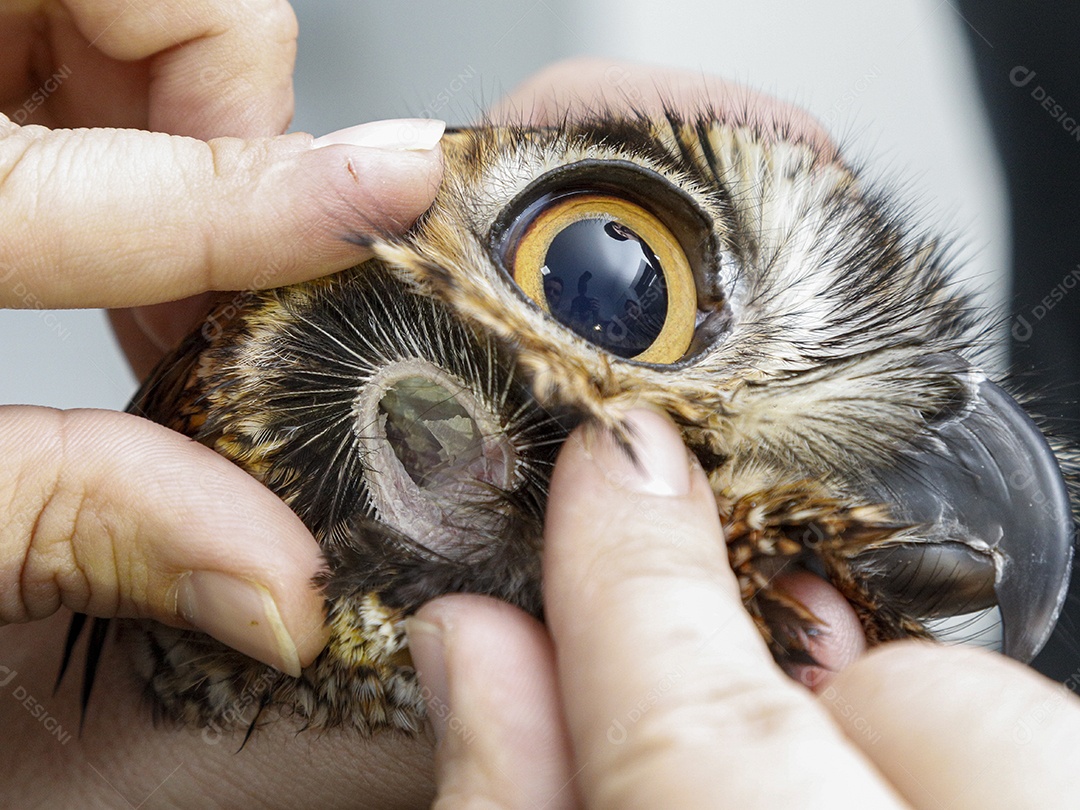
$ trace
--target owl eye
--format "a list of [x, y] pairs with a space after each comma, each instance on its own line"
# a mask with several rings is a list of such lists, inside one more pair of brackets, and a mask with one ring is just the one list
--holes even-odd
[[584, 338], [619, 357], [647, 363], [670, 364], [684, 357], [694, 336], [697, 312], [697, 295], [693, 271], [678, 239], [657, 217], [633, 202], [612, 195], [580, 193], [558, 199], [544, 198], [529, 211], [509, 263], [512, 277], [524, 293], [554, 318]]

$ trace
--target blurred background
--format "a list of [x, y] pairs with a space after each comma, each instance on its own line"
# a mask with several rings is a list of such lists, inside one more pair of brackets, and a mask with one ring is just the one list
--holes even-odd
[[[1012, 288], [1007, 273], [1013, 259], [1007, 191], [1033, 193], [1016, 185], [1016, 172], [1031, 172], [1032, 139], [1054, 141], [1063, 152], [1045, 172], [1059, 185], [1077, 165], [1078, 138], [1067, 129], [1068, 110], [1080, 118], [1080, 101], [1070, 106], [1065, 93], [1080, 74], [1055, 82], [1053, 58], [1042, 58], [1041, 37], [1071, 22], [1060, 18], [1039, 20], [1037, 12], [995, 11], [995, 4], [954, 5], [948, 0], [912, 0], [901, 5], [829, 0], [802, 5], [778, 0], [666, 0], [663, 4], [620, 0], [546, 0], [461, 4], [416, 0], [406, 6], [339, 0], [293, 0], [300, 24], [294, 129], [320, 134], [359, 122], [389, 117], [426, 116], [464, 124], [534, 71], [553, 60], [578, 55], [603, 56], [720, 75], [801, 105], [821, 119], [853, 162], [912, 206], [917, 223], [954, 237], [965, 283], [979, 294], [1000, 337], [995, 373], [1006, 372], [1008, 342], [1014, 343], [1021, 379], [1042, 390], [1058, 413], [1075, 417], [1073, 383], [1080, 360], [1059, 352], [1077, 322], [1067, 312], [1080, 312], [1080, 295], [1069, 305], [1068, 294], [1080, 279], [1077, 253], [1061, 252], [1039, 259], [1041, 271]], [[0, 344], [6, 348], [0, 379], [0, 402], [122, 409], [136, 386], [99, 311], [24, 312], [5, 312], [0, 320]], [[1067, 621], [1064, 638], [1043, 661], [1044, 669], [1062, 679], [1079, 672], [1076, 624]], [[1044, 296], [1058, 295], [1065, 303], [1053, 312], [1036, 310]], [[1044, 107], [1035, 88], [1058, 97], [1059, 112]], [[979, 89], [993, 102], [989, 118]], [[1046, 13], [1076, 17], [1079, 12], [1051, 10]]]
[[[530, 74], [554, 60], [576, 55], [608, 56], [720, 75], [803, 105], [822, 120], [854, 159], [912, 203], [927, 224], [956, 236], [968, 279], [986, 293], [987, 304], [1003, 313], [1008, 245], [1004, 184], [979, 96], [963, 20], [948, 3], [914, 2], [886, 6], [843, 0], [798, 4], [773, 0], [752, 3], [715, 0], [648, 2], [549, 0], [465, 4], [413, 0], [404, 14], [398, 4], [361, 3], [354, 0], [297, 0], [294, 4], [300, 23], [294, 129], [320, 134], [363, 121], [389, 117], [428, 116], [463, 125]], [[0, 344], [7, 348], [0, 381], [0, 401], [71, 407], [123, 408], [136, 384], [113, 343], [102, 314], [95, 311], [35, 312], [5, 312], [0, 320]]]

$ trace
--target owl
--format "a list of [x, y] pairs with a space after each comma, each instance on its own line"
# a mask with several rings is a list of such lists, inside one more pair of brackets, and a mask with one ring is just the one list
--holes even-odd
[[[446, 177], [431, 209], [404, 235], [373, 240], [374, 259], [338, 275], [224, 301], [145, 382], [129, 410], [181, 432], [225, 456], [275, 492], [298, 514], [325, 550], [326, 570], [319, 578], [332, 637], [322, 655], [294, 679], [195, 632], [134, 620], [119, 623], [159, 713], [182, 723], [253, 729], [276, 712], [294, 716], [306, 727], [419, 731], [425, 713], [403, 630], [404, 619], [438, 594], [471, 592], [496, 596], [542, 618], [540, 551], [548, 481], [559, 446], [578, 424], [628, 443], [623, 414], [642, 404], [669, 413], [709, 477], [746, 607], [780, 662], [805, 661], [804, 632], [816, 617], [771, 583], [780, 571], [807, 570], [830, 580], [852, 604], [871, 644], [909, 636], [982, 641], [1026, 661], [1043, 645], [1062, 605], [1070, 566], [1073, 519], [1060, 464], [1044, 436], [1019, 405], [979, 369], [980, 316], [956, 285], [941, 241], [906, 226], [902, 210], [838, 157], [793, 133], [704, 107], [694, 115], [621, 113], [553, 127], [487, 126], [449, 131], [442, 142]], [[85, 700], [105, 630], [99, 619], [93, 625]], [[85, 622], [78, 617], [69, 636], [68, 655]]]

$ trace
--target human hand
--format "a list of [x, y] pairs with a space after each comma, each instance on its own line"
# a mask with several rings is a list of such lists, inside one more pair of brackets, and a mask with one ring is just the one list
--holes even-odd
[[[204, 315], [210, 303], [207, 291], [271, 287], [347, 267], [369, 255], [353, 243], [376, 231], [404, 229], [431, 201], [438, 178], [435, 129], [399, 122], [351, 134], [353, 144], [390, 149], [312, 150], [308, 135], [244, 142], [225, 139], [208, 144], [144, 133], [95, 131], [51, 132], [32, 126], [141, 128], [204, 139], [225, 136], [256, 138], [282, 133], [293, 115], [292, 74], [297, 30], [293, 12], [284, 0], [233, 3], [171, 0], [147, 6], [116, 0], [73, 0], [63, 3], [21, 3], [0, 16], [0, 110], [10, 117], [0, 125], [0, 167], [4, 167], [5, 246], [0, 255], [2, 306], [112, 306], [117, 335], [140, 379]], [[36, 272], [64, 272], [64, 286], [47, 291], [28, 281]]]
[[565, 120], [587, 119], [607, 110], [661, 114], [667, 109], [694, 111], [707, 107], [731, 118], [740, 118], [752, 123], [762, 133], [773, 131], [811, 143], [824, 156], [835, 154], [835, 146], [823, 126], [804, 109], [730, 81], [693, 72], [594, 58], [575, 58], [556, 62], [531, 76], [490, 110], [488, 117], [495, 122], [510, 122], [541, 126], [557, 126]]
[[[403, 228], [430, 203], [439, 177], [438, 122], [380, 122], [313, 143], [310, 136], [202, 141], [129, 129], [53, 130], [31, 123], [139, 125], [196, 133], [281, 131], [290, 119], [295, 23], [287, 3], [158, 3], [151, 11], [128, 3], [72, 1], [9, 14], [0, 73], [9, 118], [1, 120], [0, 307], [125, 307], [169, 302], [206, 291], [271, 287], [345, 268], [369, 256], [362, 243], [374, 231]], [[9, 518], [3, 528], [1, 621], [38, 619], [62, 605], [100, 615], [135, 615], [202, 629], [286, 671], [295, 672], [322, 647], [321, 600], [308, 583], [320, 560], [315, 542], [292, 513], [248, 476], [201, 447], [133, 417], [103, 412], [57, 413], [31, 407], [1, 410], [0, 447], [6, 462], [0, 478]], [[120, 323], [139, 366], [156, 359], [146, 336], [156, 336], [163, 349], [178, 311], [158, 310], [141, 342], [132, 330], [139, 313]], [[257, 628], [234, 620], [253, 611], [267, 613]], [[37, 90], [26, 90], [34, 72], [51, 77]], [[266, 537], [278, 539], [277, 554], [266, 554]]]
[[[650, 411], [631, 413], [637, 467], [609, 439], [580, 430], [565, 443], [557, 463], [545, 525], [544, 586], [546, 627], [510, 606], [477, 596], [447, 596], [426, 605], [409, 624], [410, 644], [440, 742], [436, 757], [440, 796], [435, 806], [761, 808], [802, 807], [1048, 808], [1074, 806], [1080, 783], [1072, 760], [1080, 745], [1080, 702], [1072, 693], [1008, 659], [985, 652], [908, 642], [887, 645], [853, 662], [842, 612], [816, 641], [841, 671], [830, 679], [814, 678], [817, 696], [780, 672], [740, 601], [709, 484], [669, 420]], [[830, 599], [828, 588], [803, 585], [815, 611]]]
[[[170, 302], [209, 290], [243, 290], [276, 286], [347, 268], [371, 256], [365, 243], [372, 234], [401, 230], [430, 204], [440, 177], [439, 122], [382, 122], [312, 140], [307, 134], [259, 138], [284, 130], [292, 113], [291, 72], [296, 30], [286, 3], [165, 2], [152, 5], [74, 0], [68, 3], [21, 3], [0, 13], [0, 157], [0, 307], [132, 307]], [[64, 607], [97, 615], [148, 617], [174, 626], [198, 628], [251, 656], [292, 674], [315, 657], [325, 642], [322, 598], [310, 583], [322, 560], [315, 540], [293, 513], [251, 477], [200, 445], [128, 414], [0, 407], [0, 496], [6, 518], [0, 526], [0, 624], [41, 619]], [[214, 749], [196, 733], [154, 731], [122, 655], [108, 650], [83, 737], [73, 739], [79, 703], [71, 678], [53, 702], [42, 685], [56, 676], [65, 611], [45, 621], [4, 628], [0, 645], [0, 694], [5, 732], [0, 749], [4, 789], [61, 803], [123, 793], [139, 804], [179, 764], [189, 768], [186, 790], [179, 775], [155, 796], [166, 801], [198, 803], [203, 775], [239, 746], [240, 737]], [[203, 304], [190, 302], [118, 314], [118, 331], [138, 373], [144, 373], [188, 327]], [[295, 804], [304, 786], [271, 741], [255, 745], [245, 767], [228, 769], [240, 794], [269, 769], [283, 782], [276, 795]], [[378, 747], [343, 739], [339, 748], [314, 746], [327, 767], [346, 752], [380, 762]], [[209, 142], [130, 129], [48, 129], [74, 126], [143, 127], [195, 136], [234, 135]], [[424, 762], [423, 743], [399, 743], [382, 748], [417, 751], [413, 759]], [[39, 727], [44, 717], [64, 734], [60, 745]], [[231, 795], [219, 784], [212, 800]]]

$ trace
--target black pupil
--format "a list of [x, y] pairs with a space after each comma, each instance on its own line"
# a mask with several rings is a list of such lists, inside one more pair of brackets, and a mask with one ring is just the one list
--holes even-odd
[[631, 229], [620, 223], [609, 220], [590, 219], [574, 222], [561, 231], [550, 244], [542, 270], [544, 293], [550, 310], [556, 319], [590, 341], [621, 357], [631, 358], [647, 350], [661, 332], [667, 315], [668, 295], [662, 267], [648, 244]]

